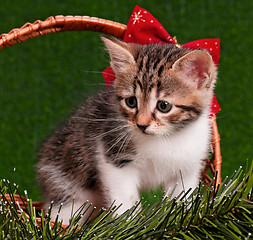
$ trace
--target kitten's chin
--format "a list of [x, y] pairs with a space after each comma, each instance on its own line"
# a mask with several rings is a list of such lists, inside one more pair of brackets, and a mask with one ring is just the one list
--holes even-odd
[[144, 131], [136, 127], [132, 127], [134, 126], [130, 127], [132, 128], [132, 132], [137, 135], [142, 136], [153, 136], [155, 135], [154, 131], [148, 130], [144, 130]]
[[170, 137], [174, 135], [174, 132], [170, 129], [171, 130], [165, 129], [167, 130], [163, 129], [161, 129], [154, 131], [155, 130], [151, 130], [144, 133], [141, 134], [143, 134], [151, 136], [160, 137]]
[[143, 134], [149, 136], [154, 136], [156, 134], [152, 131], [143, 131], [145, 132], [139, 131]]
[[137, 128], [135, 128], [134, 131], [136, 134], [143, 137], [143, 136], [146, 137], [156, 137], [163, 136], [164, 134], [164, 132], [160, 132], [147, 129], [148, 130], [143, 131]]
[[133, 132], [138, 135], [143, 136], [158, 136], [158, 137], [160, 136], [169, 135], [167, 127], [166, 129], [157, 129], [149, 128], [143, 129], [139, 128], [135, 125], [131, 123], [129, 125], [132, 130], [132, 132]]

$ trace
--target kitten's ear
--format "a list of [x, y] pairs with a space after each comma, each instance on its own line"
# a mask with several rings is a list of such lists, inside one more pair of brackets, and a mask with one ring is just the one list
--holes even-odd
[[113, 70], [116, 75], [122, 73], [124, 73], [131, 65], [135, 63], [135, 62], [134, 58], [131, 52], [131, 48], [130, 48], [129, 44], [123, 42], [114, 38], [102, 37], [102, 41], [103, 40], [108, 51], [109, 52], [111, 61], [110, 64]]
[[181, 79], [187, 84], [192, 86], [193, 87], [198, 89], [203, 87], [208, 88], [209, 88], [213, 85], [214, 85], [216, 73], [216, 68], [210, 54], [203, 50], [195, 50], [185, 55], [179, 59], [172, 65], [172, 69], [176, 75], [177, 76]]

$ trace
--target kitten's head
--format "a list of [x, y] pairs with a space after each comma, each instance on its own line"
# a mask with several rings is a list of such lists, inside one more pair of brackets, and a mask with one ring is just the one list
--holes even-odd
[[160, 44], [142, 45], [130, 43], [125, 43], [116, 39], [108, 38], [102, 38], [109, 52], [111, 60], [111, 66], [116, 76], [114, 84], [114, 88], [119, 101], [120, 109], [123, 116], [128, 119], [130, 126], [135, 130], [150, 135], [171, 134], [176, 130], [180, 129], [194, 121], [202, 114], [209, 115], [210, 103], [212, 98], [212, 94], [216, 78], [216, 68], [210, 55], [204, 50], [192, 50], [180, 48], [170, 44]]

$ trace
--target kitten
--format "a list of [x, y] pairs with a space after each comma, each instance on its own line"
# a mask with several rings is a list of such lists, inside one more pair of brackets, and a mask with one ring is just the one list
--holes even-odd
[[45, 201], [45, 207], [49, 206], [50, 202], [55, 201], [52, 215], [53, 219], [57, 214], [59, 204], [64, 202], [60, 216], [66, 224], [69, 219], [72, 207], [72, 198], [75, 202], [74, 211], [87, 200], [98, 208], [110, 206], [115, 199], [115, 205], [123, 204], [117, 212], [121, 214], [139, 200], [139, 193], [141, 189], [155, 188], [162, 185], [165, 191], [179, 183], [175, 195], [179, 194], [183, 189], [181, 178], [183, 178], [185, 190], [196, 187], [199, 182], [203, 159], [207, 157], [211, 133], [209, 115], [213, 89], [216, 79], [216, 68], [209, 53], [203, 50], [192, 50], [180, 48], [169, 44], [161, 44], [141, 45], [130, 43], [125, 43], [117, 39], [102, 37], [110, 55], [111, 66], [116, 76], [113, 87], [101, 92], [96, 96], [89, 99], [86, 104], [80, 107], [61, 128], [56, 131], [43, 146], [37, 168], [39, 181], [41, 185]]

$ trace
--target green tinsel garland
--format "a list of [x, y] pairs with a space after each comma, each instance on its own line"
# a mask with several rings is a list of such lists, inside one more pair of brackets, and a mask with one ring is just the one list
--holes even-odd
[[[40, 216], [40, 223], [37, 221], [35, 209], [32, 205], [32, 199], [28, 201], [26, 213], [16, 205], [13, 197], [15, 193], [20, 195], [17, 186], [12, 184], [7, 180], [0, 180], [0, 239], [125, 239], [202, 239], [252, 239], [253, 229], [253, 162], [250, 168], [243, 176], [241, 168], [230, 177], [225, 179], [216, 191], [211, 187], [204, 189], [202, 183], [196, 188], [190, 197], [188, 193], [183, 193], [176, 199], [171, 199], [170, 196], [162, 196], [156, 200], [154, 204], [149, 204], [143, 200], [120, 216], [115, 216], [116, 209], [112, 207], [107, 211], [101, 210], [96, 217], [81, 224], [79, 221], [87, 208], [92, 207], [86, 203], [73, 216], [68, 227], [63, 229], [57, 218], [53, 226], [50, 222], [50, 208], [47, 214], [41, 211]], [[5, 194], [9, 194], [13, 200], [9, 201], [5, 198]]]

